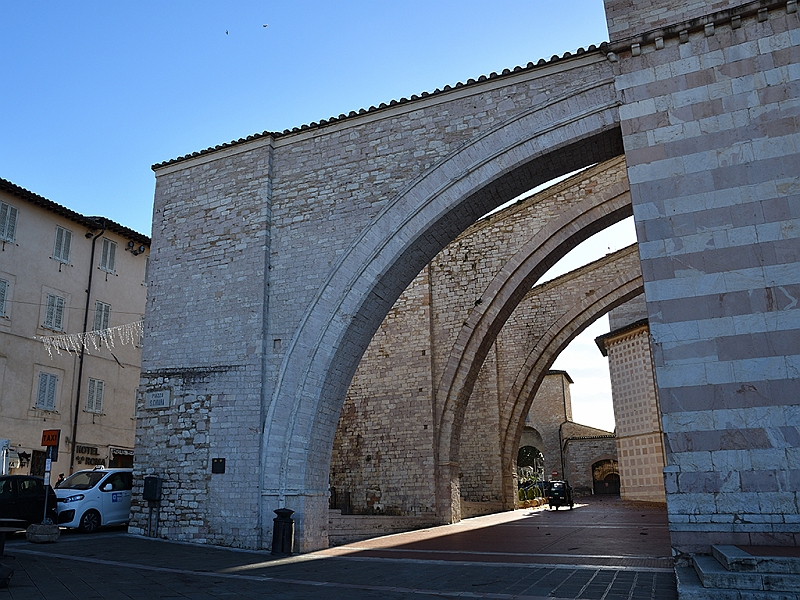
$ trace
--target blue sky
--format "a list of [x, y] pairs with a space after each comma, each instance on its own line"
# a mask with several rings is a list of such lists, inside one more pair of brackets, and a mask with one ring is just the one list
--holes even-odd
[[211, 2], [192, 0], [105, 2], [87, 0], [80, 2], [0, 2], [0, 176], [82, 214], [105, 216], [149, 236], [155, 182], [150, 165], [262, 131], [277, 131], [437, 88], [605, 41], [607, 34], [602, 0], [559, 2], [540, 0], [366, 2], [272, 1]]

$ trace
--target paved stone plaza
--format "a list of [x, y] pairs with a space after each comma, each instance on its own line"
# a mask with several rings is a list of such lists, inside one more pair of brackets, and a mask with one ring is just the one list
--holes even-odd
[[378, 598], [388, 600], [460, 597], [503, 599], [642, 599], [665, 600], [678, 597], [671, 562], [667, 520], [664, 510], [610, 499], [578, 505], [573, 511], [523, 510], [465, 520], [456, 524], [375, 539], [281, 560], [262, 552], [234, 550], [142, 538], [114, 530], [90, 536], [67, 532], [53, 545], [32, 545], [22, 538], [9, 540], [3, 562], [16, 570], [9, 589], [0, 589], [0, 600], [135, 599], [177, 599], [257, 598], [353, 600]]

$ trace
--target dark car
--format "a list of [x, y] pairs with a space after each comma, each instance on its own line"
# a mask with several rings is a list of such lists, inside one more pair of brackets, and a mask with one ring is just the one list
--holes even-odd
[[[0, 519], [16, 519], [25, 522], [20, 524], [20, 530], [33, 523], [42, 523], [45, 518], [44, 510], [45, 486], [43, 478], [24, 475], [8, 475], [0, 477]], [[56, 496], [52, 488], [47, 485], [48, 508], [46, 518], [56, 523]]]
[[548, 502], [551, 508], [558, 510], [559, 506], [569, 506], [570, 510], [574, 506], [572, 494], [572, 489], [569, 483], [565, 481], [557, 481], [559, 480], [549, 482]]

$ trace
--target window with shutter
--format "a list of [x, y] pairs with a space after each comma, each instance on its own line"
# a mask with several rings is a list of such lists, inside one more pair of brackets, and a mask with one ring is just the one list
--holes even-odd
[[46, 311], [44, 327], [60, 331], [63, 329], [63, 319], [65, 306], [65, 302], [64, 298], [56, 295], [48, 294], [47, 299]]
[[13, 242], [15, 238], [15, 233], [18, 213], [18, 209], [6, 203], [0, 202], [0, 241]]
[[96, 307], [94, 325], [94, 329], [95, 331], [109, 328], [111, 307], [110, 305], [96, 300]]
[[37, 394], [36, 408], [51, 411], [55, 410], [55, 406], [56, 392], [58, 377], [57, 375], [41, 372], [39, 376], [39, 382]]
[[57, 226], [53, 255], [54, 259], [67, 264], [69, 261], [71, 245], [72, 232], [61, 227]]
[[104, 391], [104, 381], [89, 378], [88, 383], [88, 387], [86, 409], [87, 412], [98, 413], [102, 413], [102, 407]]
[[8, 281], [0, 279], [0, 317], [7, 316], [6, 307], [6, 301], [8, 293], [9, 286]]
[[115, 270], [115, 258], [117, 243], [104, 238], [102, 246], [100, 262], [100, 268], [108, 272], [113, 273]]

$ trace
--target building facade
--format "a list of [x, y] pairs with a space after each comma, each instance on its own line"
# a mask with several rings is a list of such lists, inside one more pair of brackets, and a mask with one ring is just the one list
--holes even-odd
[[609, 313], [610, 332], [595, 339], [604, 356], [608, 357], [614, 405], [621, 484], [620, 492], [623, 499], [664, 503], [666, 499], [664, 487], [663, 472], [666, 463], [658, 398], [653, 370], [653, 363], [644, 297], [640, 297]]
[[41, 445], [43, 430], [60, 429], [59, 453], [51, 473], [56, 474], [98, 466], [132, 466], [135, 425], [134, 406], [141, 364], [141, 329], [146, 293], [146, 275], [150, 238], [102, 217], [86, 217], [5, 180], [0, 179], [0, 447], [4, 446], [3, 469], [5, 473], [45, 475], [45, 448]]

